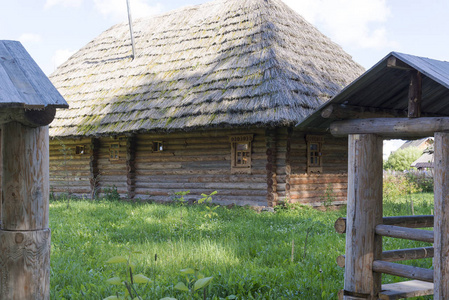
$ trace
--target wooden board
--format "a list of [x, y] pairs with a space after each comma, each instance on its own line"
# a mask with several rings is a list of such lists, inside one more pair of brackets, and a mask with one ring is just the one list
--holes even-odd
[[397, 283], [387, 284], [382, 285], [382, 290], [379, 295], [379, 299], [386, 300], [391, 300], [430, 295], [433, 295], [434, 291], [434, 287], [433, 283], [426, 282], [417, 280], [406, 281]]

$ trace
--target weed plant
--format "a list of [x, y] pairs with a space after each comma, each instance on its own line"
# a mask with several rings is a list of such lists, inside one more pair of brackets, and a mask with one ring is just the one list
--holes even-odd
[[[291, 205], [276, 209], [276, 213], [259, 213], [244, 207], [227, 208], [219, 206], [212, 217], [206, 216], [203, 205], [189, 205], [181, 207], [177, 205], [147, 204], [101, 200], [94, 202], [86, 200], [72, 201], [70, 207], [60, 201], [52, 201], [50, 205], [50, 226], [52, 230], [51, 269], [51, 299], [103, 299], [116, 293], [116, 288], [105, 281], [119, 275], [120, 271], [105, 263], [109, 258], [127, 253], [129, 248], [143, 253], [135, 257], [135, 274], [145, 274], [151, 281], [145, 288], [144, 299], [159, 299], [172, 296], [177, 299], [189, 299], [190, 295], [175, 289], [176, 284], [185, 279], [178, 271], [192, 266], [215, 279], [207, 288], [207, 299], [223, 299], [234, 294], [233, 299], [337, 299], [337, 292], [343, 288], [344, 270], [338, 267], [335, 261], [336, 257], [344, 253], [345, 237], [334, 232], [333, 225], [336, 219], [346, 215], [345, 209], [323, 212], [307, 207]], [[408, 204], [406, 199], [385, 203], [385, 215], [407, 214]], [[386, 250], [422, 246], [427, 246], [422, 243], [393, 240], [385, 240]], [[428, 198], [419, 194], [415, 202], [415, 210], [420, 214], [428, 214], [432, 208]], [[179, 222], [179, 209], [183, 209], [183, 224]], [[400, 280], [394, 277], [385, 277], [386, 282]], [[417, 264], [429, 267], [429, 262]]]

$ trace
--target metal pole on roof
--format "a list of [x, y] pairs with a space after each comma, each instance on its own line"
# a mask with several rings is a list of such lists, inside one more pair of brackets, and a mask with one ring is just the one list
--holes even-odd
[[132, 50], [132, 57], [133, 61], [135, 57], [135, 50], [134, 41], [132, 25], [132, 20], [131, 13], [130, 9], [129, 0], [126, 0], [127, 5], [128, 17], [130, 33], [131, 38]]

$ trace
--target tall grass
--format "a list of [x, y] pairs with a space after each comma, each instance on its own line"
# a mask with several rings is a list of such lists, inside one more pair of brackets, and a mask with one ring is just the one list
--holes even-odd
[[[218, 216], [211, 219], [204, 217], [204, 207], [200, 205], [184, 206], [153, 204], [141, 204], [113, 201], [72, 201], [69, 208], [64, 202], [52, 201], [50, 205], [50, 215], [52, 234], [51, 273], [51, 299], [102, 299], [115, 293], [117, 287], [108, 285], [105, 281], [119, 272], [116, 267], [104, 264], [106, 260], [113, 256], [126, 254], [128, 247], [143, 253], [135, 256], [138, 273], [143, 273], [154, 281], [145, 288], [145, 299], [158, 299], [168, 296], [173, 296], [179, 299], [188, 299], [172, 288], [180, 279], [179, 270], [189, 267], [201, 268], [204, 275], [214, 277], [208, 292], [208, 299], [219, 299], [234, 294], [240, 299], [336, 299], [338, 291], [343, 288], [344, 270], [336, 265], [335, 260], [338, 255], [344, 254], [345, 236], [334, 233], [333, 224], [338, 217], [347, 215], [345, 209], [324, 212], [305, 207], [290, 207], [278, 210], [275, 214], [266, 212], [258, 213], [250, 209], [239, 207], [231, 209], [221, 207], [216, 210]], [[385, 203], [385, 215], [407, 214], [407, 199]], [[421, 201], [415, 200], [415, 210], [421, 213], [430, 213], [431, 206], [427, 195]], [[416, 247], [416, 242], [386, 240], [386, 248]], [[398, 279], [393, 277], [386, 277], [385, 281], [390, 282]], [[292, 262], [292, 240], [294, 244]], [[180, 224], [181, 209], [183, 220]]]

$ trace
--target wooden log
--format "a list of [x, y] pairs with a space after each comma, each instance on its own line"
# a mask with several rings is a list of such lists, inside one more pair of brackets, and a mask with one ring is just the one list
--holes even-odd
[[48, 228], [31, 231], [12, 231], [0, 230], [0, 279], [0, 298], [5, 300], [10, 299], [32, 300], [43, 299], [49, 299], [50, 275], [50, 231]]
[[385, 138], [418, 138], [432, 136], [437, 132], [449, 131], [449, 117], [423, 117], [421, 118], [406, 119], [402, 118], [387, 118], [365, 119], [359, 119], [339, 121], [333, 122], [330, 126], [330, 130], [333, 135], [337, 137], [343, 137], [349, 134], [377, 134]]
[[56, 108], [47, 106], [46, 108], [38, 109], [11, 108], [7, 109], [3, 108], [0, 112], [0, 125], [5, 124], [11, 122], [17, 122], [29, 127], [36, 127], [45, 126], [51, 123], [55, 116], [56, 112]]
[[[434, 257], [434, 247], [423, 247], [421, 248], [416, 248], [406, 249], [394, 250], [386, 251], [382, 252], [381, 259], [383, 261], [392, 262], [408, 260], [422, 259], [426, 258], [430, 258]], [[345, 266], [345, 255], [339, 255], [336, 260], [338, 266], [344, 268]]]
[[382, 223], [382, 139], [375, 135], [350, 135], [348, 142], [349, 146], [348, 181], [347, 227], [346, 244], [345, 291], [368, 295], [368, 299], [376, 299], [381, 287], [381, 276], [372, 270], [372, 262], [381, 257], [382, 249], [382, 241], [380, 236], [375, 235], [375, 226]]
[[374, 272], [393, 275], [411, 279], [415, 279], [424, 281], [429, 282], [433, 282], [434, 277], [433, 270], [426, 269], [412, 266], [383, 261], [379, 260], [375, 260], [372, 267]]
[[434, 299], [449, 299], [449, 238], [448, 234], [449, 230], [449, 157], [449, 133], [445, 132], [436, 132], [434, 136], [435, 140], [434, 145], [435, 150], [434, 155], [434, 208], [435, 212], [434, 229], [435, 238], [434, 242], [435, 252], [434, 261], [433, 265], [435, 278], [434, 285], [435, 292]]
[[[383, 225], [392, 225], [411, 228], [426, 228], [434, 226], [434, 215], [416, 215], [414, 216], [403, 216], [383, 217]], [[341, 217], [336, 220], [334, 227], [336, 232], [342, 234], [346, 232], [346, 218]]]
[[48, 143], [48, 127], [42, 127], [34, 128], [26, 127], [16, 122], [12, 122], [3, 125], [2, 134], [3, 170], [2, 182], [3, 190], [2, 224], [4, 230], [31, 230], [48, 228], [49, 221], [48, 217], [49, 203], [49, 166]]
[[430, 243], [434, 243], [434, 232], [426, 230], [410, 228], [403, 227], [390, 225], [376, 225], [376, 234], [383, 236], [391, 237], [396, 238], [413, 240], [426, 242]]
[[382, 260], [385, 261], [391, 262], [409, 260], [419, 259], [430, 258], [434, 257], [434, 248], [432, 247], [423, 247], [421, 248], [416, 248], [406, 249], [394, 250], [386, 251], [382, 252]]
[[25, 126], [18, 122], [12, 122], [2, 125], [2, 152], [3, 156], [2, 181], [3, 190], [2, 209], [2, 221], [0, 233], [0, 269], [1, 275], [0, 286], [0, 299], [49, 299], [50, 247], [49, 212], [49, 144], [48, 126], [33, 128]]
[[410, 72], [410, 81], [408, 99], [408, 118], [417, 118], [421, 116], [422, 89], [422, 77], [420, 72], [414, 70]]
[[98, 166], [99, 151], [100, 147], [100, 142], [98, 138], [92, 138], [90, 142], [90, 146], [89, 159], [90, 160], [89, 165], [89, 173], [90, 193], [90, 197], [93, 201], [97, 196], [97, 192], [99, 187], [100, 177], [100, 170]]

